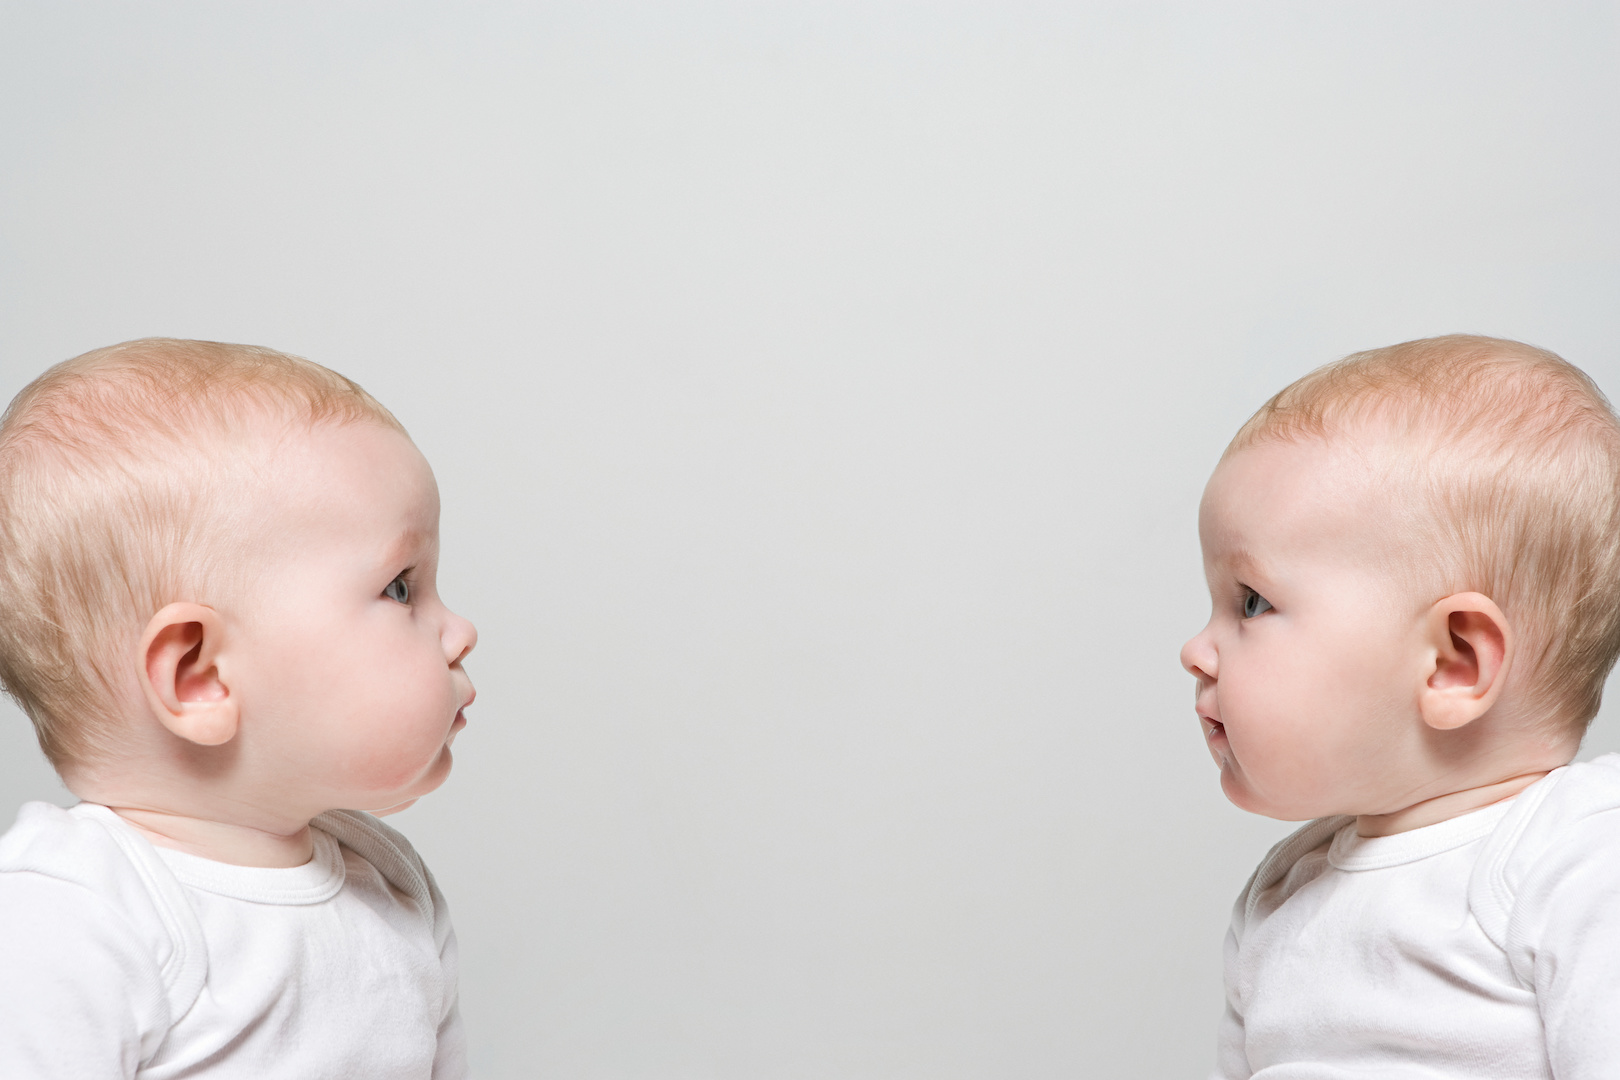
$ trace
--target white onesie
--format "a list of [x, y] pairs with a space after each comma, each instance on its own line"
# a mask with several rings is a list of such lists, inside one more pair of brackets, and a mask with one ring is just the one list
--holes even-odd
[[172, 1080], [184, 1077], [329, 1080], [448, 1080], [466, 1075], [466, 1048], [457, 1005], [456, 946], [444, 901], [419, 857], [399, 833], [366, 814], [338, 810], [315, 819], [312, 862], [288, 870], [234, 866], [155, 847], [105, 807], [84, 803], [67, 810], [30, 802], [0, 842], [0, 1077], [130, 1078]]
[[1275, 1080], [1554, 1078], [1568, 1080], [1620, 1076], [1620, 754], [1558, 769], [1513, 799], [1431, 826], [1387, 837], [1358, 838], [1352, 817], [1314, 821], [1277, 845], [1262, 863], [1236, 905], [1226, 945], [1226, 1011], [1219, 1037], [1217, 1078]]

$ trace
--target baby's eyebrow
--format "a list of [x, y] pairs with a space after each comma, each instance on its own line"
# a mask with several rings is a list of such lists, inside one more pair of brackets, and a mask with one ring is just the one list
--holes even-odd
[[385, 551], [385, 561], [390, 565], [401, 563], [430, 546], [434, 538], [430, 531], [414, 527], [406, 527], [394, 540]]
[[1215, 561], [1219, 564], [1240, 576], [1247, 573], [1252, 573], [1257, 570], [1260, 564], [1255, 555], [1246, 547], [1239, 545], [1222, 550]]

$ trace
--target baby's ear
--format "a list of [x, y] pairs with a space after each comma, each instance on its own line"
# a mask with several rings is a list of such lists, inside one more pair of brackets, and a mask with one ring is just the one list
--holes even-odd
[[237, 733], [240, 716], [239, 704], [221, 676], [218, 661], [224, 634], [223, 622], [213, 608], [193, 603], [172, 603], [157, 612], [148, 623], [140, 643], [142, 689], [155, 718], [175, 736], [197, 745], [212, 746], [228, 743]]
[[1453, 730], [1464, 726], [1488, 712], [1502, 692], [1515, 647], [1514, 635], [1504, 614], [1491, 598], [1475, 591], [1449, 595], [1432, 606], [1425, 623], [1425, 647], [1430, 650], [1429, 674], [1418, 698], [1424, 722], [1436, 730]]

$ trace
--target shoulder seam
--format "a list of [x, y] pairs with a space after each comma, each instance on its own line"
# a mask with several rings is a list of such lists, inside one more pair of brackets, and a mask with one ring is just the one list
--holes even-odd
[[[151, 847], [146, 841], [103, 819], [99, 813], [91, 819], [108, 834], [138, 874], [170, 938], [174, 951], [163, 971], [163, 977], [174, 1011], [170, 1021], [171, 1026], [188, 1012], [200, 994], [207, 975], [207, 950], [200, 926], [179, 882], [153, 850], [149, 859], [139, 846]], [[160, 878], [160, 874], [168, 882], [168, 888]]]
[[[206, 982], [208, 966], [206, 942], [183, 888], [144, 839], [128, 831], [110, 810], [98, 804], [80, 803], [81, 811], [71, 816], [86, 824], [91, 824], [110, 840], [119, 857], [131, 868], [138, 883], [138, 893], [143, 894], [172, 950], [165, 963], [151, 957], [168, 1013], [166, 1028], [170, 1028], [192, 1009]], [[10, 871], [32, 872], [82, 888], [134, 930], [127, 913], [84, 881], [62, 874], [59, 868], [25, 864], [9, 866]], [[143, 1047], [143, 1055], [151, 1053], [152, 1047]]]

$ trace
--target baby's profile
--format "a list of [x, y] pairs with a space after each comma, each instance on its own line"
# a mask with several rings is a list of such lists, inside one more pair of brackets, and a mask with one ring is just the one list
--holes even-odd
[[1278, 394], [1239, 430], [1204, 491], [1199, 527], [1214, 613], [1180, 657], [1197, 681], [1197, 712], [1228, 798], [1246, 811], [1309, 823], [1270, 851], [1237, 901], [1225, 953], [1226, 1008], [1219, 1039], [1216, 1077], [1611, 1077], [1620, 1071], [1620, 754], [1571, 765], [1620, 646], [1620, 421], [1589, 377], [1551, 353], [1515, 342], [1453, 335], [1357, 354], [1307, 375]]
[[0, 420], [0, 680], [33, 721], [42, 748], [79, 805], [27, 804], [0, 844], [0, 1077], [458, 1078], [467, 1071], [456, 984], [456, 943], [442, 895], [408, 841], [367, 813], [397, 809], [439, 786], [451, 767], [450, 745], [475, 694], [461, 663], [477, 640], [473, 626], [447, 609], [436, 592], [439, 498], [431, 470], [394, 417], [354, 383], [316, 364], [264, 348], [151, 338], [102, 349], [55, 366], [23, 390]]

